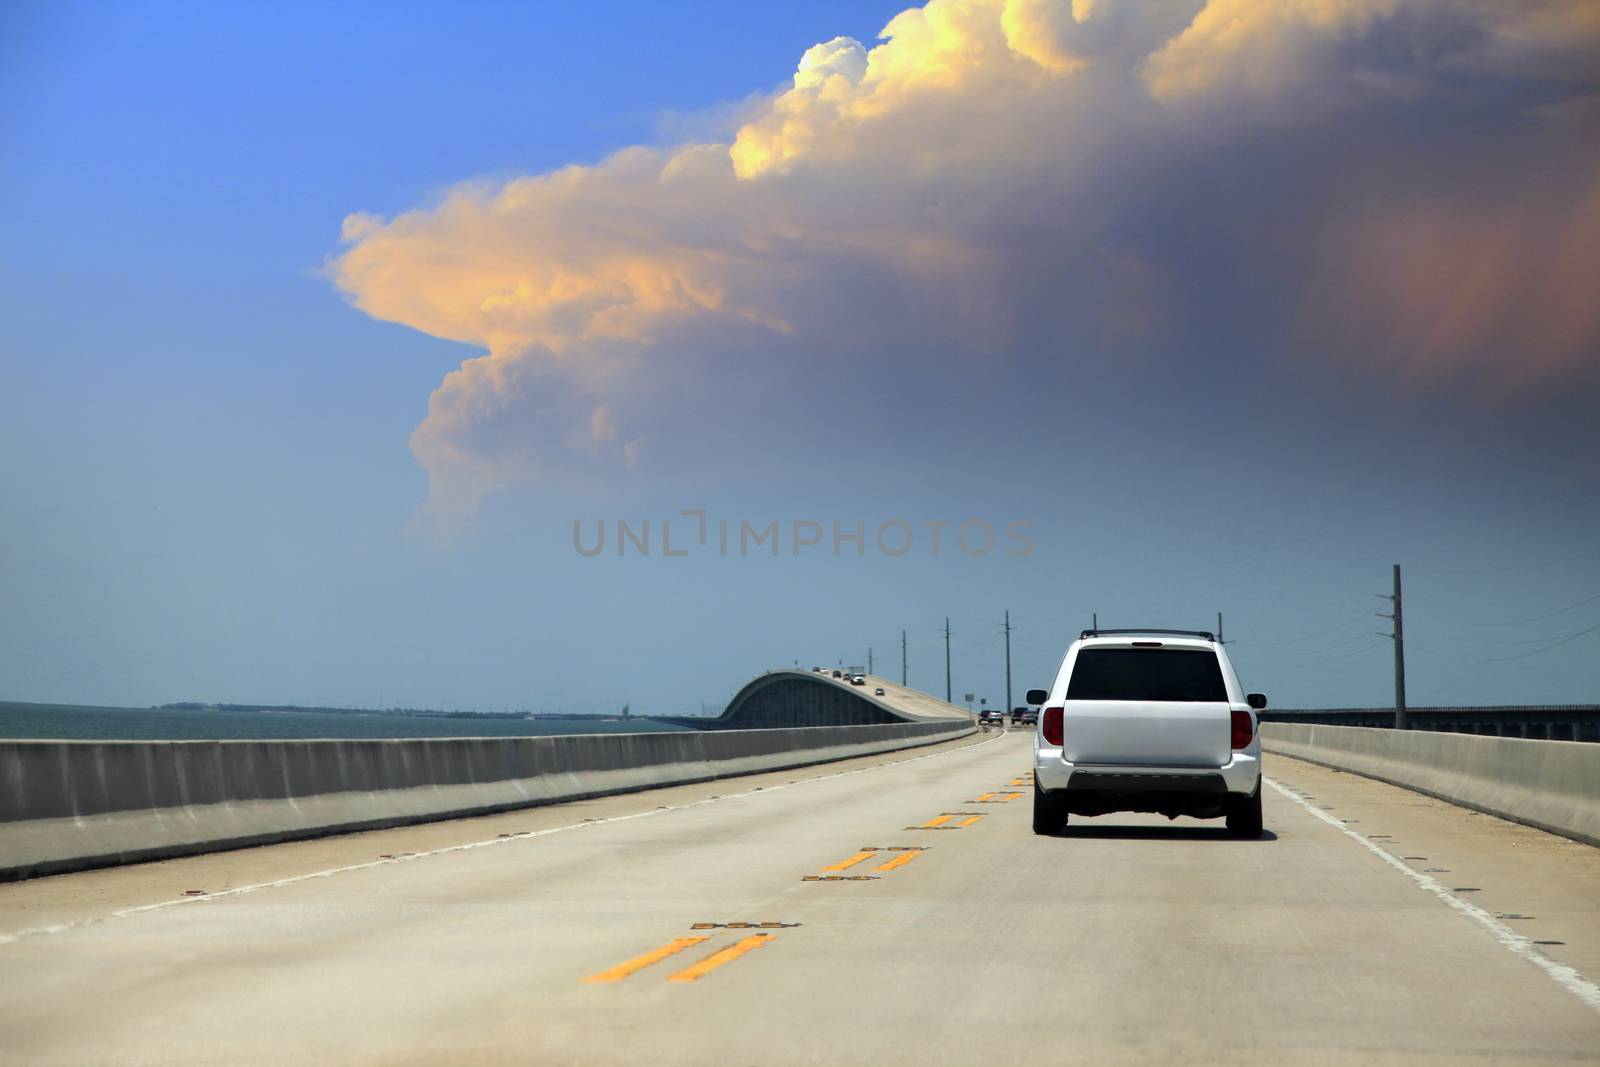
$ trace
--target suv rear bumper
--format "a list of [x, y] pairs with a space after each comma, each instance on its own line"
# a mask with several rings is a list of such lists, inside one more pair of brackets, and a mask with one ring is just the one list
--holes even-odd
[[1065, 790], [1073, 792], [1118, 793], [1231, 794], [1250, 796], [1259, 788], [1261, 777], [1260, 754], [1248, 750], [1235, 752], [1227, 765], [1217, 768], [1175, 768], [1145, 766], [1075, 765], [1063, 759], [1059, 749], [1035, 749], [1035, 779], [1040, 789], [1050, 792]]

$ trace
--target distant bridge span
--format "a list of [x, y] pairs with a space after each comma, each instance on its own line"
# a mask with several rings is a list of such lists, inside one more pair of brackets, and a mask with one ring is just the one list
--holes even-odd
[[762, 674], [745, 685], [733, 697], [721, 715], [714, 717], [655, 717], [663, 721], [711, 730], [789, 728], [815, 726], [866, 725], [925, 722], [968, 717], [967, 710], [877, 676], [867, 676], [863, 686], [817, 672], [784, 668]]

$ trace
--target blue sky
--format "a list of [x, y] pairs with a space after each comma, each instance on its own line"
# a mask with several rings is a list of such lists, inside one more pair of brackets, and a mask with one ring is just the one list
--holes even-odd
[[[1013, 612], [1016, 689], [1044, 681], [1065, 642], [1097, 610], [1103, 622], [1207, 626], [1222, 609], [1247, 683], [1287, 706], [1381, 704], [1390, 698], [1388, 648], [1358, 636], [1394, 561], [1406, 566], [1412, 703], [1594, 701], [1600, 633], [1536, 651], [1600, 621], [1600, 514], [1596, 294], [1596, 197], [1594, 46], [1580, 12], [1559, 48], [1526, 27], [1421, 4], [1392, 19], [1271, 28], [1258, 51], [1218, 62], [1199, 6], [1161, 27], [1047, 12], [995, 45], [918, 66], [948, 41], [986, 41], [1000, 21], [975, 0], [945, 21], [897, 22], [896, 52], [866, 53], [900, 5], [347, 5], [8, 5], [0, 15], [0, 194], [10, 206], [0, 267], [0, 500], [0, 672], [7, 699], [140, 704], [180, 699], [681, 711], [720, 702], [753, 672], [781, 662], [894, 661], [901, 628], [910, 634], [913, 685], [943, 689], [942, 620], [952, 617], [956, 688], [1001, 701], [1000, 612]], [[671, 518], [694, 506], [736, 521], [1028, 520], [1034, 553], [850, 558], [582, 558], [571, 549], [571, 523]], [[549, 276], [623, 299], [599, 313], [515, 288]], [[580, 163], [566, 200], [526, 178]], [[790, 81], [808, 47], [853, 38], [813, 57], [816, 85]], [[634, 144], [657, 152], [642, 164], [603, 162]], [[511, 314], [480, 311], [510, 292]]]

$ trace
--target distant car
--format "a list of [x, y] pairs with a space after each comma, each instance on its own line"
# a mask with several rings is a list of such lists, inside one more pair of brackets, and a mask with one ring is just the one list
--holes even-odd
[[1013, 725], [1035, 725], [1037, 721], [1037, 710], [1029, 707], [1017, 707], [1012, 709], [1011, 716]]
[[842, 678], [842, 672], [838, 670], [831, 670], [831, 677], [837, 679]]
[[985, 708], [980, 711], [979, 720], [981, 724], [1004, 725], [1004, 713], [1002, 709], [996, 708]]
[[881, 686], [875, 688], [874, 695], [877, 696], [885, 696], [885, 690]]
[[849, 677], [850, 684], [859, 686], [861, 685], [865, 685], [866, 680], [864, 675], [856, 674]]

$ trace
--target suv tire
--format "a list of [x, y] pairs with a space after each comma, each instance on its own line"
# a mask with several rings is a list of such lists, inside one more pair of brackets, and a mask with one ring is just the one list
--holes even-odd
[[1244, 839], [1259, 839], [1264, 833], [1260, 783], [1250, 797], [1243, 797], [1230, 800], [1226, 816], [1226, 827], [1233, 836]]
[[1062, 797], [1049, 794], [1041, 790], [1036, 780], [1034, 786], [1032, 825], [1033, 832], [1038, 835], [1053, 836], [1060, 834], [1065, 828], [1068, 822], [1068, 816]]

